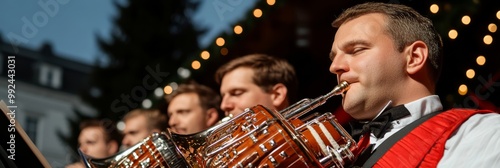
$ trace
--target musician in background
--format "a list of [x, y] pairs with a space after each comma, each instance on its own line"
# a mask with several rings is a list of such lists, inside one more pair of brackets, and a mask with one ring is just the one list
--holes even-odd
[[191, 83], [187, 84], [181, 84], [173, 93], [166, 95], [166, 99], [168, 106], [167, 113], [170, 130], [175, 133], [182, 134], [193, 134], [204, 130], [214, 125], [222, 118], [224, 114], [219, 108], [221, 100], [220, 96], [209, 87], [195, 83]]
[[220, 93], [222, 97], [221, 108], [227, 115], [237, 115], [243, 112], [245, 108], [249, 108], [259, 104], [264, 106], [273, 110], [282, 110], [291, 104], [297, 96], [297, 88], [298, 82], [294, 68], [287, 61], [277, 58], [262, 54], [252, 54], [235, 59], [221, 66], [216, 72], [216, 81], [220, 86]]
[[[91, 120], [86, 120], [80, 123], [80, 133], [78, 137], [79, 148], [84, 154], [93, 158], [105, 158], [113, 155], [118, 151], [121, 139], [121, 136], [114, 123], [108, 120], [110, 122], [105, 122], [102, 120], [93, 119]], [[80, 161], [66, 166], [66, 168], [85, 168], [84, 164]]]
[[[431, 21], [407, 6], [394, 4], [374, 3], [363, 3], [346, 10], [331, 24], [338, 29], [335, 35], [330, 55], [332, 62], [329, 70], [337, 76], [338, 81], [346, 81], [350, 84], [350, 88], [343, 96], [343, 107], [345, 111], [361, 123], [354, 123], [353, 137], [360, 136], [360, 148], [364, 144], [371, 144], [359, 157], [356, 166], [372, 167], [500, 167], [500, 115], [487, 110], [453, 109], [442, 112], [443, 108], [439, 98], [435, 93], [436, 85], [442, 67], [442, 42]], [[409, 127], [409, 133], [401, 134]]]
[[125, 123], [125, 127], [123, 131], [124, 136], [122, 142], [123, 148], [129, 148], [143, 140], [147, 137], [155, 132], [159, 133], [166, 130], [167, 126], [167, 120], [166, 115], [162, 113], [157, 109], [135, 109], [124, 115], [123, 122]]

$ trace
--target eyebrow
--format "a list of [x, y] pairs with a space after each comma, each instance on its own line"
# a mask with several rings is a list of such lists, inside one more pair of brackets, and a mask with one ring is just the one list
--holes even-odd
[[336, 52], [332, 50], [329, 55], [330, 60], [333, 61], [334, 58], [336, 54]]
[[[360, 45], [371, 46], [371, 44], [365, 40], [359, 39], [356, 39], [346, 42], [339, 47], [342, 49], [343, 49], [355, 46], [356, 45]], [[334, 58], [337, 53], [336, 52], [332, 50], [333, 51], [331, 51], [329, 56], [332, 61], [333, 61]]]

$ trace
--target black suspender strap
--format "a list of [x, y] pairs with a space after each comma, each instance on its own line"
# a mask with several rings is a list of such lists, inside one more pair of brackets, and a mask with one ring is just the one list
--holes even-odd
[[367, 160], [363, 165], [362, 167], [372, 167], [394, 144], [410, 132], [415, 128], [419, 126], [422, 123], [442, 112], [433, 112], [422, 117], [411, 123], [402, 129], [397, 132], [393, 135], [384, 141], [373, 153]]

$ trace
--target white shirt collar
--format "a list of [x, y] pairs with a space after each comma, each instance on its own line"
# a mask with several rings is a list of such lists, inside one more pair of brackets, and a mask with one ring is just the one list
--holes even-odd
[[376, 148], [389, 137], [404, 127], [412, 122], [413, 122], [425, 115], [434, 112], [442, 111], [443, 108], [441, 103], [440, 100], [439, 96], [435, 95], [431, 95], [419, 99], [409, 103], [403, 105], [408, 109], [409, 113], [410, 111], [410, 116], [398, 120], [392, 121], [392, 124], [393, 128], [386, 133], [383, 137], [384, 138], [377, 139], [372, 132], [370, 139], [370, 143], [375, 143], [374, 149]]
[[418, 119], [425, 115], [435, 112], [442, 111], [443, 108], [441, 103], [440, 100], [439, 96], [435, 95], [431, 95], [431, 96], [424, 97], [415, 101], [405, 104], [403, 105], [407, 108], [411, 115], [410, 117], [404, 118], [400, 120], [400, 125], [405, 126]]

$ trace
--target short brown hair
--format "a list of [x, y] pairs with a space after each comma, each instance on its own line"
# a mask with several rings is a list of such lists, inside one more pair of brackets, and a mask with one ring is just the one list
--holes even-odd
[[386, 31], [393, 39], [399, 52], [403, 51], [404, 47], [418, 40], [420, 40], [427, 44], [429, 48], [429, 57], [428, 61], [431, 68], [434, 72], [430, 72], [436, 83], [442, 70], [443, 54], [443, 46], [441, 38], [435, 29], [431, 20], [423, 16], [413, 9], [407, 6], [395, 4], [369, 2], [367, 3], [359, 4], [344, 11], [332, 24], [333, 27], [338, 28], [344, 23], [351, 20], [366, 14], [373, 13], [380, 13], [387, 17]]
[[168, 105], [177, 95], [189, 93], [194, 93], [199, 96], [198, 97], [199, 99], [200, 105], [203, 109], [205, 111], [212, 108], [216, 109], [218, 113], [218, 119], [221, 119], [224, 115], [223, 111], [220, 109], [221, 99], [220, 95], [210, 88], [204, 85], [203, 85], [193, 82], [189, 83], [187, 83], [179, 85], [177, 89], [175, 91], [170, 94], [165, 96]]
[[87, 128], [93, 127], [97, 127], [102, 129], [104, 132], [104, 137], [106, 142], [115, 141], [116, 141], [118, 145], [120, 145], [122, 136], [116, 127], [116, 123], [108, 119], [102, 119], [104, 120], [96, 119], [88, 119], [88, 120], [81, 121], [79, 126], [80, 130], [81, 131]]
[[147, 123], [147, 128], [150, 130], [157, 129], [163, 131], [165, 131], [168, 125], [167, 119], [166, 115], [160, 112], [160, 110], [156, 109], [142, 109], [138, 108], [140, 109], [135, 109], [131, 111], [124, 116], [123, 121], [127, 121], [128, 119], [136, 117], [141, 115], [146, 117]]
[[283, 84], [288, 88], [287, 98], [291, 101], [287, 103], [293, 102], [297, 97], [298, 82], [294, 68], [287, 61], [278, 58], [263, 54], [251, 54], [233, 60], [227, 63], [222, 66], [216, 71], [215, 78], [216, 82], [220, 85], [223, 77], [228, 73], [238, 68], [243, 67], [247, 67], [252, 69], [254, 73], [259, 75], [254, 75], [252, 79], [255, 84], [268, 93], [272, 90], [273, 86], [279, 83]]

